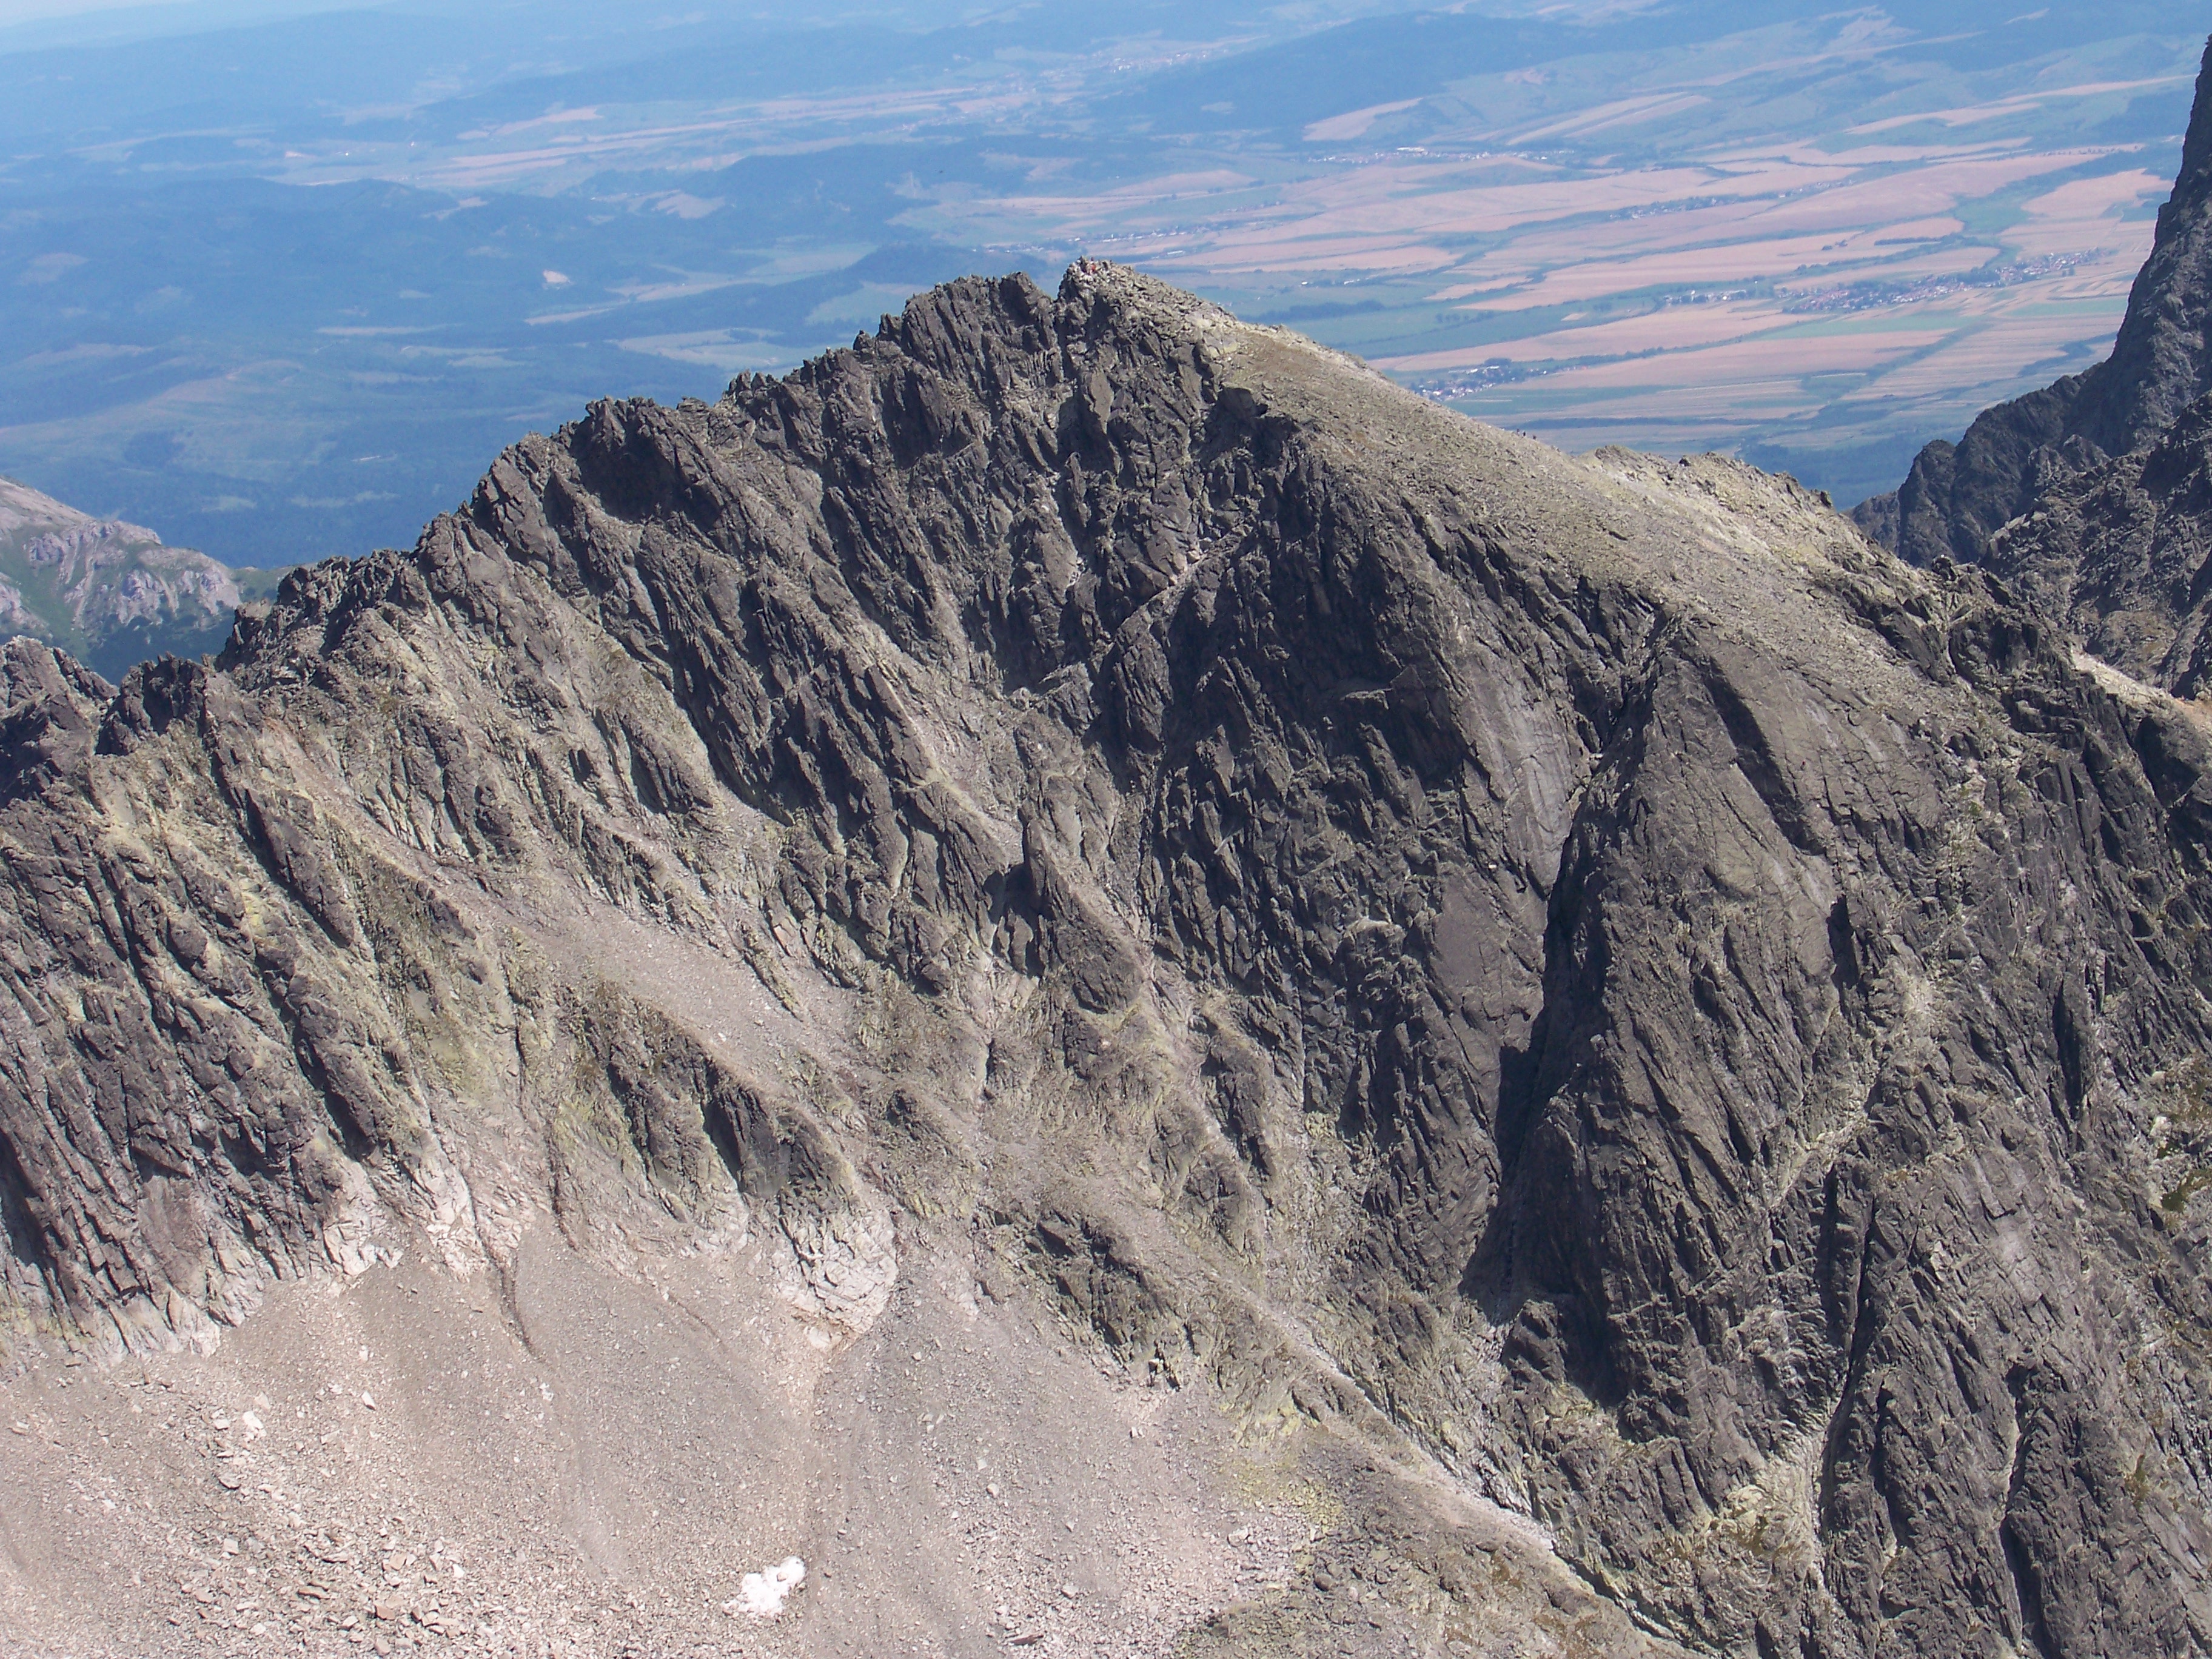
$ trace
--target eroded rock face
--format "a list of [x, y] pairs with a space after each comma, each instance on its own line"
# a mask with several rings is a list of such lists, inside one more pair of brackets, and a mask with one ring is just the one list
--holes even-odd
[[2212, 399], [2197, 404], [2144, 450], [2109, 459], [2053, 482], [1990, 540], [1985, 566], [2051, 617], [2090, 654], [2130, 676], [2186, 697], [2201, 698], [2212, 681], [2212, 646], [2204, 637], [2209, 590], [2204, 571], [2212, 537]]
[[2212, 659], [2205, 638], [2207, 549], [2212, 549], [2212, 479], [2206, 468], [2212, 430], [2212, 356], [2206, 330], [2212, 315], [2212, 46], [2209, 52], [2174, 191], [2160, 213], [2154, 249], [2138, 278], [2112, 357], [2089, 372], [1984, 412], [1959, 446], [1929, 445], [1898, 495], [1866, 502], [1853, 515], [1865, 530], [1920, 563], [1955, 558], [1995, 573], [2089, 656], [2130, 678], [2191, 699], [2204, 695]]
[[2212, 347], [2208, 346], [2208, 325], [2212, 325], [2212, 41], [2209, 45], [2173, 191], [2160, 212], [2153, 251], [2135, 287], [2107, 368], [2089, 380], [2074, 421], [2086, 440], [2113, 455], [2137, 453], [2152, 443], [2191, 405], [2212, 391]]
[[[832, 1346], [869, 1328], [918, 1239], [971, 1253], [981, 1282], [1036, 1284], [1139, 1377], [1209, 1390], [1248, 1433], [1345, 1431], [1534, 1519], [1616, 1609], [1589, 1626], [1595, 1650], [1629, 1650], [1635, 1627], [1729, 1655], [2189, 1653], [2207, 1644], [2204, 1390], [2202, 1156], [2209, 745], [2188, 708], [2075, 671], [2061, 632], [1979, 576], [1914, 572], [1797, 489], [1728, 461], [1568, 457], [1433, 409], [1347, 361], [1113, 266], [1082, 265], [1049, 297], [1020, 277], [940, 289], [855, 348], [705, 404], [613, 404], [512, 450], [413, 550], [296, 572], [210, 669], [167, 660], [110, 688], [42, 647], [7, 656], [0, 1081], [11, 1311], [109, 1347], [210, 1341], [275, 1278], [343, 1270], [413, 1240], [496, 1270], [542, 1215], [583, 1252], [652, 1228], [697, 1243], [761, 1236], [788, 1309]], [[1300, 1651], [1327, 1620], [1299, 1597], [1192, 1633], [1204, 1651]], [[1449, 1605], [1459, 1569], [1422, 1556], [1421, 1582]]]

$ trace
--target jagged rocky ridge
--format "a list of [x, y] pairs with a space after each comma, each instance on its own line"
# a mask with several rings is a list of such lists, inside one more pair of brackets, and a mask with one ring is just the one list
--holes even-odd
[[[2072, 663], [2062, 632], [1976, 573], [1913, 571], [1793, 485], [1722, 459], [1574, 459], [1434, 409], [1347, 361], [1113, 266], [1081, 265], [1053, 298], [1019, 277], [939, 289], [852, 349], [706, 404], [612, 403], [513, 450], [413, 549], [295, 572], [210, 666], [165, 659], [112, 687], [44, 647], [7, 647], [0, 780], [0, 1114], [10, 1316], [103, 1350], [211, 1341], [276, 1279], [343, 1269], [406, 1239], [501, 1264], [540, 1225], [591, 1252], [641, 1195], [702, 1235], [749, 1218], [770, 1234], [789, 1307], [834, 1345], [867, 1328], [921, 1237], [1042, 1287], [1139, 1377], [1209, 1390], [1249, 1432], [1345, 1432], [1407, 1452], [1547, 1528], [1563, 1557], [1642, 1628], [1704, 1653], [1808, 1656], [2192, 1653], [2211, 1643], [2204, 1330], [2212, 744], [2191, 708]], [[802, 1052], [749, 1047], [717, 988], [757, 982], [807, 1022]], [[1190, 1633], [1200, 1651], [1305, 1651], [1297, 1600]]]
[[1980, 563], [1997, 532], [2064, 482], [2113, 458], [2136, 455], [2155, 444], [2188, 407], [2212, 392], [2212, 41], [2209, 43], [2174, 189], [2160, 212], [2152, 253], [2138, 276], [2112, 355], [2093, 368], [1982, 412], [1956, 445], [1940, 440], [1923, 447], [1898, 491], [1863, 502], [1853, 514], [1861, 526], [1917, 564], [1943, 557]]
[[2212, 641], [2206, 638], [2212, 534], [2212, 398], [2193, 406], [2148, 447], [2050, 481], [2023, 513], [1991, 536], [1980, 562], [2039, 607], [2090, 654], [2136, 678], [2188, 697], [2201, 698], [2212, 686]]

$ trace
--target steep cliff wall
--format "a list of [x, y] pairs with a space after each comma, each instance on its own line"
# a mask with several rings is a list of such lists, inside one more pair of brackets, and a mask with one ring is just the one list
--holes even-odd
[[[757, 1271], [832, 1355], [863, 1338], [931, 1250], [1043, 1297], [1136, 1382], [1202, 1391], [1248, 1436], [1345, 1437], [1535, 1522], [1597, 1592], [1586, 1652], [1663, 1639], [1730, 1655], [2188, 1653], [2206, 1645], [2205, 1170], [2208, 739], [2191, 708], [2074, 664], [2058, 630], [1979, 576], [1915, 572], [1793, 486], [1729, 462], [1566, 456], [1431, 408], [1350, 362], [1113, 266], [1080, 265], [1054, 298], [1018, 277], [940, 289], [852, 349], [708, 404], [612, 404], [512, 450], [413, 550], [295, 572], [210, 668], [165, 660], [111, 687], [43, 647], [9, 648], [0, 791], [0, 1125], [12, 1316], [108, 1353], [215, 1341], [275, 1285], [422, 1249], [503, 1273], [547, 1231], [589, 1257], [634, 1231], [767, 1239]], [[1211, 1651], [1340, 1651], [1328, 1596], [1299, 1586], [1179, 1638]], [[1510, 1601], [1420, 1556], [1424, 1607]], [[1381, 1595], [1357, 1642], [1401, 1651], [1414, 1602]], [[1380, 1559], [1413, 1560], [1422, 1529], [1397, 1523]]]

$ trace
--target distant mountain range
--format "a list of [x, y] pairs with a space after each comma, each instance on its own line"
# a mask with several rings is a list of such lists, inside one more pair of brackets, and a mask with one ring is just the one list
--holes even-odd
[[0, 636], [28, 635], [64, 647], [100, 674], [115, 679], [135, 663], [165, 653], [192, 658], [221, 647], [242, 600], [273, 588], [282, 572], [232, 568], [197, 550], [167, 546], [153, 530], [118, 520], [96, 518], [20, 483], [0, 477]]

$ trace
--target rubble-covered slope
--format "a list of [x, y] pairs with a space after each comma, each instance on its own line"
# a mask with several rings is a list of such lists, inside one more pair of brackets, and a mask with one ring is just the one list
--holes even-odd
[[[2191, 708], [2075, 670], [2058, 633], [1978, 577], [1917, 573], [1794, 486], [1721, 459], [1573, 459], [1431, 407], [1350, 362], [1113, 266], [1083, 265], [1050, 297], [1018, 276], [938, 289], [854, 348], [707, 404], [613, 404], [512, 450], [413, 550], [295, 572], [210, 668], [167, 659], [110, 687], [42, 647], [9, 647], [0, 775], [0, 1103], [12, 1317], [105, 1354], [212, 1343], [279, 1285], [420, 1253], [509, 1284], [547, 1249], [620, 1270], [653, 1238], [769, 1291], [835, 1375], [883, 1321], [957, 1340], [942, 1298], [900, 1302], [928, 1261], [1057, 1310], [1129, 1384], [1206, 1399], [1248, 1443], [1356, 1447], [1415, 1488], [1528, 1517], [1600, 1601], [1535, 1569], [1469, 1579], [1369, 1485], [1346, 1484], [1368, 1599], [1347, 1623], [1331, 1570], [1256, 1593], [1175, 1636], [1186, 1652], [1636, 1650], [1650, 1638], [1728, 1655], [2185, 1654], [2206, 1646], [2205, 1172], [2207, 738]], [[775, 1638], [790, 1651], [836, 1651], [836, 1583]]]

